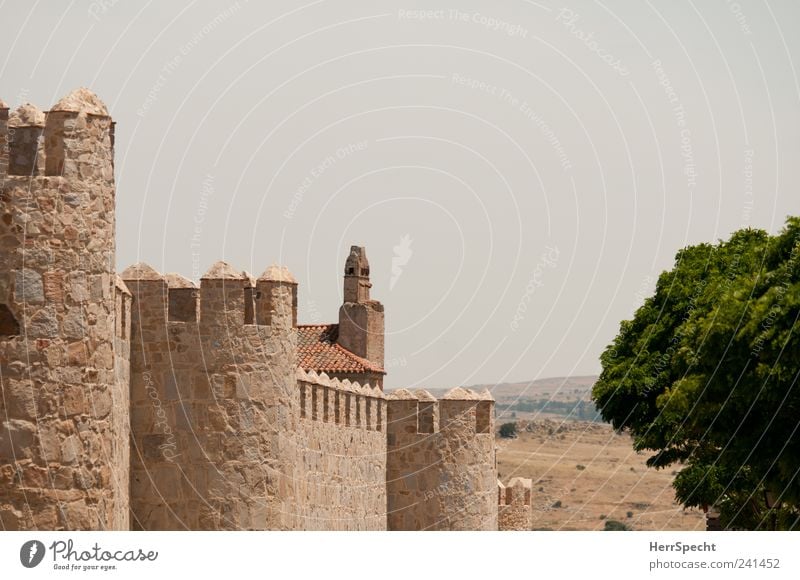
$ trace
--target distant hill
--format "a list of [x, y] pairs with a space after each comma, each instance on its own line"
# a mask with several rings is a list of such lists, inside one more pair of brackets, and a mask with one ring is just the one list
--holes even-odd
[[[478, 391], [489, 390], [496, 399], [497, 421], [512, 419], [527, 419], [560, 418], [570, 420], [587, 420], [596, 421], [600, 419], [591, 400], [591, 389], [597, 379], [596, 375], [584, 376], [556, 377], [524, 382], [470, 385], [468, 388]], [[438, 398], [444, 395], [450, 388], [428, 388], [429, 392]]]
[[[497, 401], [503, 401], [509, 403], [516, 399], [537, 399], [570, 400], [583, 399], [587, 396], [598, 377], [596, 375], [585, 376], [555, 377], [515, 383], [483, 384], [471, 385], [467, 388], [480, 391], [488, 388]], [[451, 387], [446, 388], [428, 388], [433, 395], [439, 397], [448, 391]]]

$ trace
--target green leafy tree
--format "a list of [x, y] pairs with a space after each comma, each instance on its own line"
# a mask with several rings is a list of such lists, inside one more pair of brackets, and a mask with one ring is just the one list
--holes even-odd
[[515, 438], [517, 435], [517, 426], [515, 422], [509, 422], [501, 425], [499, 433], [502, 438]]
[[783, 231], [774, 237], [760, 230], [746, 229], [734, 233], [728, 241], [688, 247], [678, 252], [673, 269], [660, 275], [654, 292], [635, 313], [633, 320], [621, 322], [619, 334], [601, 356], [602, 372], [591, 393], [603, 417], [617, 429], [630, 431], [636, 450], [653, 452], [647, 464], [660, 469], [675, 464], [682, 466], [674, 481], [677, 499], [686, 507], [717, 508], [725, 527], [745, 529], [800, 529], [800, 337], [800, 218], [789, 218]]
[[629, 531], [629, 527], [625, 524], [619, 521], [615, 520], [606, 520], [604, 526], [604, 531]]

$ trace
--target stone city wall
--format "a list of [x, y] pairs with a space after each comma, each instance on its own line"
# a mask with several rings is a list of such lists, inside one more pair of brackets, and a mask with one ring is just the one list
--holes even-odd
[[[454, 388], [439, 402], [424, 391], [383, 394], [381, 372], [372, 386], [297, 370], [297, 282], [285, 268], [270, 267], [257, 279], [220, 261], [196, 284], [140, 263], [115, 276], [115, 188], [113, 170], [114, 125], [103, 104], [91, 92], [79, 88], [45, 113], [28, 104], [11, 113], [0, 100], [0, 461], [0, 529], [287, 530], [345, 530], [496, 529], [498, 518], [494, 448], [494, 404], [490, 395]], [[383, 367], [383, 306], [368, 299], [368, 263], [361, 247], [355, 304], [346, 303], [340, 314], [345, 341], [356, 353]]]
[[295, 428], [290, 429], [294, 460], [287, 465], [291, 470], [291, 491], [284, 499], [288, 518], [287, 527], [294, 529], [335, 530], [386, 530], [386, 411], [385, 396], [379, 387], [331, 379], [324, 373], [298, 371], [297, 391], [292, 414], [296, 419]]
[[115, 190], [113, 170], [113, 124], [103, 104], [90, 92], [82, 88], [61, 99], [47, 114], [27, 103], [10, 114], [0, 100], [0, 389], [0, 529], [95, 530], [128, 528], [128, 479], [127, 364], [124, 337], [116, 335], [118, 297], [114, 274], [115, 240]]
[[425, 390], [411, 391], [403, 389], [394, 392], [387, 397], [387, 529], [392, 530], [497, 530], [497, 510], [494, 435], [494, 402], [488, 393], [479, 394], [463, 388], [455, 388], [438, 401]]
[[532, 504], [531, 500], [532, 480], [527, 478], [516, 477], [511, 479], [507, 488], [498, 480], [498, 529], [502, 531], [530, 531], [532, 526]]
[[[190, 281], [174, 275], [163, 276], [145, 264], [131, 267], [121, 274], [134, 297], [132, 316], [131, 428], [133, 437], [131, 480], [132, 528], [137, 529], [283, 529], [279, 494], [285, 483], [288, 411], [296, 391], [296, 334], [292, 325], [292, 290], [277, 286], [268, 293], [255, 293], [253, 278], [219, 261], [202, 277], [199, 290]], [[254, 313], [270, 311], [270, 325], [260, 324]]]

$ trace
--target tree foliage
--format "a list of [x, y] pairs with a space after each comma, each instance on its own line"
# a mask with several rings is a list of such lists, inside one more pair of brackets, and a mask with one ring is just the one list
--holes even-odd
[[800, 218], [789, 218], [783, 231], [774, 237], [761, 230], [745, 229], [734, 233], [729, 240], [687, 247], [678, 252], [673, 269], [660, 275], [654, 292], [636, 312], [632, 321], [622, 321], [618, 335], [601, 356], [602, 371], [592, 395], [603, 417], [617, 429], [630, 430], [636, 450], [653, 452], [647, 464], [660, 469], [676, 463], [682, 466], [674, 482], [677, 498], [686, 507], [719, 508], [723, 525], [732, 528], [800, 528], [800, 383], [800, 320]]
[[499, 435], [503, 438], [515, 438], [517, 435], [517, 426], [515, 422], [510, 422], [502, 424], [499, 430]]
[[627, 525], [622, 522], [615, 520], [606, 520], [604, 526], [604, 531], [627, 531], [630, 529]]

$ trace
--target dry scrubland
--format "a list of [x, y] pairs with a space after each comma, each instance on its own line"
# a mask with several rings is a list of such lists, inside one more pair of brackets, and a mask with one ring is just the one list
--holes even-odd
[[671, 485], [674, 473], [669, 470], [656, 470], [645, 467], [646, 455], [633, 452], [629, 435], [616, 434], [610, 426], [605, 424], [544, 419], [533, 421], [520, 421], [519, 437], [515, 439], [497, 439], [498, 477], [504, 482], [515, 476], [531, 478], [533, 482], [534, 529], [571, 530], [603, 530], [607, 520], [616, 520], [635, 530], [703, 530], [705, 526], [704, 516], [699, 510], [684, 510], [675, 502]]

